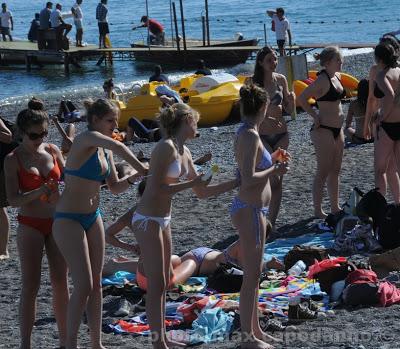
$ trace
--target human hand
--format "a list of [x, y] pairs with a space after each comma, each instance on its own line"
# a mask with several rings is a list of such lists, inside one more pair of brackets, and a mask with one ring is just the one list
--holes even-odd
[[283, 175], [287, 173], [290, 168], [289, 169], [289, 164], [286, 162], [276, 162], [274, 166], [274, 173], [276, 173], [278, 175]]
[[212, 176], [211, 176], [206, 180], [205, 181], [203, 177], [204, 175], [205, 174], [201, 173], [197, 175], [198, 176], [194, 178], [192, 182], [193, 184], [193, 186], [207, 186], [210, 182], [212, 178]]
[[366, 123], [365, 123], [363, 131], [363, 137], [368, 140], [372, 138], [372, 134], [371, 125], [370, 125]]
[[279, 147], [276, 151], [271, 154], [272, 159], [274, 163], [277, 162], [290, 162], [291, 160], [291, 154], [286, 150]]

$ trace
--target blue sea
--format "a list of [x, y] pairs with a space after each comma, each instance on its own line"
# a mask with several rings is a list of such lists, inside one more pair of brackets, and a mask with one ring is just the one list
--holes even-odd
[[[368, 0], [336, 1], [328, 0], [290, 1], [277, 1], [209, 0], [209, 11], [211, 39], [233, 39], [236, 32], [241, 32], [246, 38], [259, 37], [261, 45], [265, 43], [264, 24], [267, 28], [266, 43], [275, 44], [275, 34], [270, 30], [271, 21], [265, 14], [266, 10], [281, 7], [285, 8], [287, 17], [291, 23], [293, 42], [297, 43], [364, 42], [376, 42], [383, 33], [399, 29], [400, 23], [399, 0], [373, 1]], [[0, 105], [12, 103], [24, 97], [35, 95], [51, 99], [58, 99], [64, 95], [77, 98], [98, 93], [104, 79], [111, 77], [125, 90], [135, 83], [145, 81], [151, 73], [151, 67], [131, 61], [115, 62], [114, 67], [96, 66], [94, 61], [83, 62], [83, 68], [79, 70], [72, 68], [69, 76], [65, 75], [62, 66], [47, 66], [43, 69], [34, 69], [28, 73], [23, 65], [19, 66], [0, 67]], [[111, 40], [114, 47], [128, 47], [134, 41], [143, 41], [147, 33], [145, 29], [131, 30], [132, 25], [139, 23], [141, 16], [146, 14], [146, 0], [108, 0]], [[44, 0], [9, 0], [7, 5], [13, 14], [15, 26], [13, 34], [15, 39], [25, 39], [35, 12], [39, 12], [46, 5]], [[201, 38], [201, 16], [205, 14], [204, 0], [183, 0], [186, 32], [189, 38]], [[84, 42], [97, 45], [98, 33], [95, 11], [98, 0], [83, 0], [84, 24]], [[158, 20], [164, 24], [167, 36], [171, 35], [170, 0], [148, 0], [149, 16]], [[233, 73], [252, 70], [252, 62], [226, 70]], [[173, 81], [189, 71], [167, 71]], [[70, 0], [62, 2], [63, 11], [68, 11], [74, 2]], [[75, 28], [70, 34], [70, 38], [74, 40]], [[179, 1], [176, 1], [177, 10], [179, 14]]]

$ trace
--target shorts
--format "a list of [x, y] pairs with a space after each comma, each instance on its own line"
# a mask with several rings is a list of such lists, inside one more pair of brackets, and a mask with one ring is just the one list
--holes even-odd
[[0, 172], [0, 206], [1, 208], [9, 206], [6, 195], [5, 180], [4, 172], [2, 169]]
[[105, 36], [105, 35], [109, 34], [109, 29], [108, 22], [98, 22], [99, 33], [101, 36]]
[[277, 40], [278, 49], [279, 48], [284, 48], [285, 44], [285, 40]]
[[75, 19], [74, 22], [76, 29], [77, 30], [83, 30], [83, 24], [82, 19]]
[[10, 28], [6, 27], [1, 27], [1, 34], [4, 35], [11, 35], [10, 30]]

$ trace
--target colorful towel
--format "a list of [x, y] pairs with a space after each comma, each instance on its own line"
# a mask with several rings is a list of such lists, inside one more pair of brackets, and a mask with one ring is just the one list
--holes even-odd
[[136, 280], [136, 274], [123, 271], [119, 271], [112, 275], [106, 278], [102, 278], [102, 284], [103, 286], [110, 285], [120, 285], [122, 286], [128, 282], [135, 282]]

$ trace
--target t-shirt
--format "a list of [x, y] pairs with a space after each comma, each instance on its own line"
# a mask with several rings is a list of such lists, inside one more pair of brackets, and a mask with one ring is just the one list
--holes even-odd
[[61, 11], [57, 9], [56, 9], [52, 11], [50, 15], [50, 20], [51, 26], [52, 28], [56, 28], [62, 24], [60, 20], [61, 15]]
[[276, 38], [278, 40], [286, 40], [286, 36], [287, 30], [290, 30], [290, 25], [288, 20], [287, 20], [284, 16], [282, 20], [279, 20], [278, 16], [275, 13], [272, 18], [275, 24], [275, 28]]
[[51, 11], [49, 8], [44, 8], [40, 13], [39, 22], [40, 20], [40, 29], [48, 29], [50, 26], [49, 21], [50, 23], [50, 19]]
[[1, 27], [10, 28], [11, 28], [11, 23], [12, 13], [8, 10], [4, 12], [2, 10], [0, 13], [1, 23]]
[[98, 21], [99, 22], [107, 22], [107, 16], [108, 10], [106, 6], [104, 4], [100, 3], [97, 5], [96, 12], [96, 18]]
[[74, 20], [82, 20], [83, 18], [83, 13], [81, 8], [77, 3], [73, 6], [74, 12]]
[[[162, 25], [157, 21], [153, 19], [149, 19], [149, 25], [148, 23], [149, 29], [149, 31], [155, 35], [160, 33], [164, 31], [164, 29]], [[147, 26], [146, 24], [145, 26]]]

